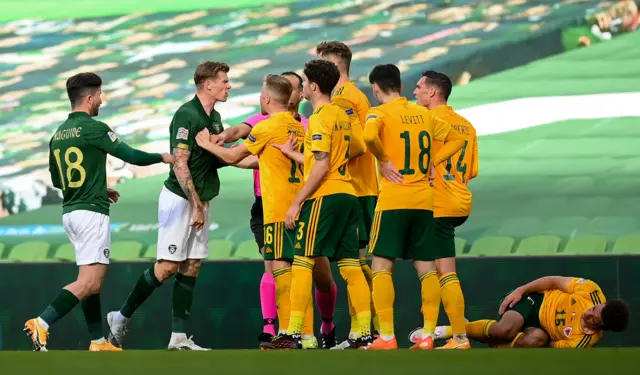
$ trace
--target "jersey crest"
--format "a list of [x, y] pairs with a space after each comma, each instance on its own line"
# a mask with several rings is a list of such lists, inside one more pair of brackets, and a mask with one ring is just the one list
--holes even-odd
[[569, 338], [572, 332], [572, 327], [568, 326], [563, 329], [563, 331], [564, 335], [568, 338]]

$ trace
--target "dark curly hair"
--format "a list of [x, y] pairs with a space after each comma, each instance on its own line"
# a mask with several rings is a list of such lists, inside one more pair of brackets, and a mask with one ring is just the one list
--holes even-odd
[[627, 328], [630, 314], [628, 305], [624, 300], [614, 299], [606, 302], [601, 312], [601, 316], [603, 323], [602, 330], [606, 331], [621, 332]]
[[304, 69], [304, 74], [309, 82], [315, 83], [323, 94], [330, 95], [332, 91], [338, 82], [340, 77], [340, 74], [337, 67], [333, 62], [317, 59], [306, 63]]

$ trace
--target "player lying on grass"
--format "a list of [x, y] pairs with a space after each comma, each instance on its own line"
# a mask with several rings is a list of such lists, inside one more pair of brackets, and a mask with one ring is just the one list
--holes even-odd
[[[515, 347], [536, 348], [550, 346], [554, 348], [586, 348], [595, 345], [601, 338], [605, 331], [621, 332], [627, 328], [629, 317], [629, 306], [622, 300], [607, 300], [599, 286], [592, 281], [578, 278], [555, 276], [548, 276], [533, 281], [514, 290], [503, 299], [498, 312], [499, 320], [482, 320], [466, 323], [467, 336], [474, 340], [488, 343], [494, 347]], [[436, 338], [443, 339], [451, 337], [451, 326], [438, 327]]]
[[109, 260], [110, 238], [110, 220], [109, 215], [110, 203], [116, 203], [119, 198], [118, 192], [107, 188], [106, 159], [109, 154], [131, 164], [143, 166], [163, 162], [172, 164], [173, 158], [168, 154], [151, 154], [133, 149], [119, 139], [107, 125], [92, 118], [98, 115], [102, 102], [101, 77], [92, 73], [80, 73], [67, 80], [66, 87], [72, 110], [67, 119], [57, 130], [50, 142], [49, 168], [53, 186], [63, 191], [63, 213], [62, 220], [67, 234], [74, 247], [79, 273], [76, 281], [64, 287], [39, 317], [26, 321], [24, 330], [31, 339], [34, 351], [46, 351], [49, 328], [81, 302], [91, 341], [89, 351], [117, 351], [122, 350], [105, 341], [102, 328], [100, 292]]

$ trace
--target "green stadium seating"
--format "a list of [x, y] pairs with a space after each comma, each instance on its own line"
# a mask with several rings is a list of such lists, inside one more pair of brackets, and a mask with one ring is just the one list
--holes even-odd
[[211, 240], [210, 238], [208, 246], [209, 252], [207, 260], [227, 260], [231, 259], [231, 252], [233, 248], [233, 242], [229, 240]]
[[618, 238], [614, 244], [612, 252], [616, 254], [640, 254], [640, 233], [635, 233]]
[[143, 247], [142, 243], [135, 241], [116, 241], [111, 244], [110, 255], [110, 259], [113, 261], [138, 261], [142, 260], [140, 256], [141, 251]]
[[75, 252], [73, 244], [69, 243], [65, 243], [67, 244], [60, 245], [56, 250], [53, 256], [53, 259], [61, 261], [75, 261]]
[[637, 223], [637, 219], [633, 217], [595, 217], [584, 230], [588, 233], [601, 234], [610, 237], [615, 237], [630, 234], [635, 232], [639, 229]]
[[145, 250], [142, 255], [141, 258], [146, 260], [150, 259], [155, 260], [157, 257], [157, 244], [155, 243], [150, 245], [145, 249]]
[[535, 256], [553, 255], [553, 254], [557, 253], [561, 239], [555, 236], [542, 235], [540, 236], [535, 236], [526, 238], [521, 241], [516, 250], [516, 255]]
[[455, 248], [456, 254], [463, 254], [466, 246], [467, 242], [465, 239], [457, 237], [455, 237]]
[[534, 217], [524, 217], [522, 218], [514, 218], [504, 222], [497, 232], [497, 235], [502, 236], [524, 237], [529, 235], [532, 233], [540, 233], [542, 226], [541, 219]]
[[586, 217], [580, 216], [571, 216], [569, 217], [558, 217], [552, 218], [546, 221], [544, 228], [542, 233], [550, 235], [564, 236], [577, 230], [581, 230], [587, 226], [590, 220]]
[[570, 238], [561, 254], [574, 255], [597, 255], [604, 254], [606, 250], [608, 241], [606, 237], [601, 235], [594, 235], [586, 234]]
[[5, 244], [0, 242], [0, 260], [3, 256], [4, 250], [5, 250], [6, 246]]
[[509, 237], [493, 236], [481, 238], [472, 243], [468, 256], [506, 256], [511, 255], [511, 251], [515, 242], [513, 238]]
[[7, 258], [9, 261], [20, 262], [47, 262], [52, 260], [47, 257], [50, 246], [49, 243], [42, 241], [28, 241], [14, 246], [10, 250], [10, 252]]
[[238, 245], [238, 246], [233, 257], [234, 259], [243, 260], [261, 260], [262, 257], [257, 248], [256, 242], [252, 240], [248, 240]]

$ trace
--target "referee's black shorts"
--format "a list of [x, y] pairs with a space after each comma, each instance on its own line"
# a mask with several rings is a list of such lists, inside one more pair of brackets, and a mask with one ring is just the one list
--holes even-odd
[[264, 247], [264, 222], [263, 211], [262, 198], [259, 196], [255, 196], [255, 201], [252, 206], [251, 209], [250, 227], [253, 234], [259, 250]]

